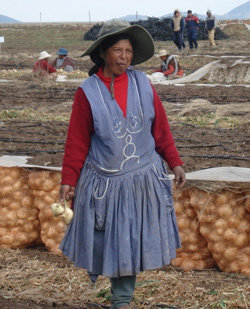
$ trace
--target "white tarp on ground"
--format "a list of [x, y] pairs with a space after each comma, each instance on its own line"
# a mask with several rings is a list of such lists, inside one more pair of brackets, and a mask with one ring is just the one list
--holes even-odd
[[162, 72], [160, 76], [158, 72], [151, 74], [153, 75], [147, 75], [150, 80], [152, 83], [153, 84], [169, 85], [176, 84], [180, 84], [194, 82], [199, 80], [207, 74], [211, 69], [220, 64], [220, 60], [216, 60], [206, 65], [194, 72], [187, 76], [185, 76], [181, 78], [170, 80], [163, 80], [164, 76]]
[[[187, 180], [193, 180], [214, 181], [240, 182], [250, 182], [250, 168], [232, 167], [219, 167], [217, 168], [213, 168], [187, 173], [186, 172], [186, 176]], [[0, 166], [5, 167], [15, 167], [15, 166], [27, 168], [37, 168], [57, 171], [61, 171], [61, 167], [56, 167], [42, 166], [27, 164], [29, 158], [32, 157], [24, 156], [10, 156], [7, 155], [0, 157]], [[175, 175], [170, 174], [168, 179], [173, 179]]]
[[[208, 79], [211, 83], [211, 81], [223, 82], [236, 83], [240, 82], [244, 83], [249, 83], [250, 77], [250, 67], [249, 69], [250, 61], [242, 59], [238, 59], [233, 62], [224, 63], [219, 60], [214, 61], [202, 67], [189, 75], [180, 78], [174, 79], [166, 79], [163, 73], [157, 72], [151, 75], [147, 75], [150, 80], [153, 84], [169, 85], [180, 84], [184, 84], [194, 82], [199, 80], [208, 74]], [[233, 68], [238, 67], [236, 66], [240, 66], [234, 70]]]

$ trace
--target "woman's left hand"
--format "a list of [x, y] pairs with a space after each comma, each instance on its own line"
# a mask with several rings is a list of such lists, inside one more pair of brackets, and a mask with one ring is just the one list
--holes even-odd
[[186, 181], [185, 173], [182, 167], [183, 166], [177, 166], [172, 169], [175, 176], [174, 183], [175, 181], [176, 188], [181, 188], [185, 185]]

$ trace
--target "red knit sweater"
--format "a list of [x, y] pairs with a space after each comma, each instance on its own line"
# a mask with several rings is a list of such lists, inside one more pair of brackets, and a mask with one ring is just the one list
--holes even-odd
[[[93, 118], [90, 104], [82, 88], [78, 88], [75, 95], [69, 124], [62, 169], [62, 184], [65, 184], [75, 186], [76, 184], [88, 153], [91, 141], [91, 135], [94, 134], [94, 129]], [[153, 86], [154, 100], [155, 118], [152, 125], [152, 134], [155, 140], [156, 150], [168, 164], [170, 169], [183, 164], [176, 149], [164, 108]], [[114, 92], [115, 98], [120, 107], [123, 112], [124, 116], [126, 116], [128, 77], [126, 73], [115, 78], [114, 87]], [[111, 79], [104, 76], [101, 68], [97, 74], [110, 91], [110, 85]]]
[[38, 70], [45, 71], [49, 73], [49, 74], [57, 72], [56, 71], [56, 69], [49, 64], [48, 61], [47, 61], [43, 59], [44, 60], [41, 60], [37, 61], [33, 69], [34, 72]]

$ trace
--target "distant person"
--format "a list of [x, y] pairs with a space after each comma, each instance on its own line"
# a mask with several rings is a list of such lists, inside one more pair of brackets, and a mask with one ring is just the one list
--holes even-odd
[[54, 76], [56, 72], [56, 69], [48, 63], [48, 59], [52, 56], [45, 51], [42, 51], [39, 56], [38, 60], [33, 68], [33, 72], [37, 75], [42, 76], [47, 76], [51, 75]]
[[187, 11], [188, 15], [186, 18], [186, 22], [188, 33], [189, 48], [191, 49], [196, 48], [196, 49], [198, 48], [197, 37], [197, 31], [199, 28], [199, 21], [198, 17], [193, 15], [191, 10], [189, 10]]
[[71, 58], [66, 55], [68, 55], [68, 51], [64, 48], [60, 48], [57, 53], [58, 57], [50, 64], [57, 69], [62, 69], [67, 72], [71, 72], [75, 70], [75, 67], [74, 62]]
[[217, 20], [215, 16], [213, 15], [212, 14], [211, 10], [207, 10], [206, 15], [207, 13], [207, 16], [205, 22], [205, 28], [206, 28], [208, 32], [208, 36], [210, 44], [210, 46], [216, 46], [214, 39], [215, 29], [217, 25]]
[[176, 45], [177, 46], [179, 51], [186, 47], [186, 46], [183, 40], [183, 34], [185, 26], [185, 19], [183, 15], [181, 14], [179, 9], [177, 9], [174, 11], [174, 15], [172, 19], [172, 25], [173, 37], [173, 41]]
[[165, 49], [161, 49], [159, 52], [158, 57], [162, 60], [160, 69], [159, 69], [154, 72], [162, 72], [167, 78], [171, 79], [181, 77], [185, 74], [184, 73], [179, 63], [176, 58], [172, 55], [170, 55], [168, 51]]

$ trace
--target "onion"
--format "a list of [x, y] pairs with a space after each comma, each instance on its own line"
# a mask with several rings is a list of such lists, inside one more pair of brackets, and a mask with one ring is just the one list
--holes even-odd
[[[11, 201], [12, 200], [8, 197], [4, 197], [6, 198], [2, 198], [0, 201], [0, 203], [2, 207], [6, 207], [7, 206], [8, 207], [10, 205]], [[0, 193], [1, 195], [1, 190]]]
[[22, 189], [24, 184], [24, 180], [20, 179], [18, 179], [13, 185], [14, 192], [15, 191], [23, 190]]
[[213, 250], [213, 254], [214, 252], [222, 254], [223, 253], [224, 253], [227, 247], [226, 247], [225, 243], [221, 242], [216, 242], [215, 244], [214, 242], [213, 248], [212, 252]]
[[200, 235], [196, 234], [198, 233], [193, 232], [191, 233], [190, 233], [188, 237], [188, 241], [192, 244], [194, 244], [198, 243], [200, 239]]
[[208, 225], [203, 224], [203, 225], [200, 226], [200, 230], [201, 236], [202, 234], [205, 238], [209, 238], [208, 237], [211, 232], [211, 230]]
[[240, 271], [240, 265], [235, 261], [234, 261], [230, 263], [225, 269], [226, 272], [236, 272]]
[[238, 217], [234, 216], [231, 216], [233, 217], [229, 217], [227, 220], [228, 224], [228, 226], [233, 228], [237, 228], [240, 222], [240, 219]]
[[186, 216], [193, 219], [197, 217], [197, 216], [193, 208], [189, 207], [185, 210], [185, 212]]
[[3, 244], [7, 245], [11, 245], [13, 243], [14, 239], [14, 235], [12, 233], [8, 232], [9, 233], [5, 233], [1, 238], [1, 245]]
[[225, 218], [226, 218], [230, 217], [233, 213], [233, 211], [231, 207], [229, 206], [231, 205], [221, 205], [218, 209], [218, 213], [220, 217]]
[[240, 233], [237, 237], [234, 243], [234, 245], [240, 248], [241, 248], [248, 244], [249, 243], [248, 239], [248, 235], [245, 233]]
[[227, 221], [224, 219], [221, 218], [219, 219], [215, 222], [215, 228], [218, 229], [225, 229], [227, 226]]
[[186, 260], [188, 259], [184, 260], [181, 264], [181, 267], [186, 271], [188, 271], [194, 269], [196, 264], [194, 260]]
[[229, 247], [225, 250], [224, 254], [225, 258], [230, 261], [231, 261], [235, 260], [238, 250], [238, 248], [233, 247]]
[[241, 271], [244, 275], [249, 276], [250, 276], [250, 267], [245, 267], [241, 269]]
[[190, 226], [190, 221], [187, 219], [183, 217], [182, 217], [178, 219], [177, 217], [177, 220], [179, 229], [184, 230]]
[[13, 185], [13, 180], [11, 176], [8, 175], [6, 176], [2, 178], [1, 177], [0, 184], [1, 188], [7, 186]]
[[222, 236], [218, 235], [216, 231], [212, 231], [208, 237], [210, 241], [214, 242], [218, 242], [222, 241], [223, 237], [222, 239]]
[[171, 260], [171, 265], [175, 267], [180, 267], [183, 261], [183, 258], [181, 257], [177, 257]]
[[25, 196], [21, 201], [21, 205], [24, 207], [31, 207], [33, 204], [33, 200], [32, 196]]
[[224, 239], [230, 242], [234, 242], [236, 239], [238, 235], [238, 234], [237, 230], [232, 228], [228, 228], [228, 230], [227, 228], [224, 234]]
[[248, 220], [242, 219], [239, 224], [237, 228], [237, 231], [240, 232], [245, 233], [249, 233], [250, 231], [250, 222], [246, 221]]
[[218, 206], [223, 205], [227, 203], [228, 203], [228, 195], [227, 193], [223, 193], [219, 195], [216, 199], [216, 205]]
[[29, 214], [28, 210], [27, 210], [24, 208], [20, 208], [16, 213], [17, 218], [21, 219], [25, 219], [27, 218]]
[[5, 197], [9, 197], [13, 192], [13, 187], [9, 185], [7, 186], [2, 187], [0, 192], [1, 194], [1, 196]]

